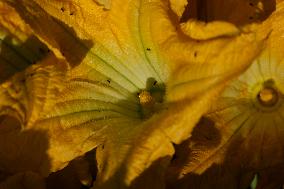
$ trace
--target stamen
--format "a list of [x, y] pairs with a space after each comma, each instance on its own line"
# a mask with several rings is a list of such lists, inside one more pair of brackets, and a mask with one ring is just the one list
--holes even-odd
[[155, 113], [163, 109], [163, 99], [165, 92], [164, 86], [163, 84], [159, 84], [155, 79], [151, 78], [147, 81], [147, 84], [146, 89], [142, 89], [141, 91], [137, 93], [139, 100], [140, 107], [141, 113], [141, 118], [145, 119], [149, 118]]
[[139, 96], [140, 104], [143, 106], [152, 106], [155, 102], [155, 100], [154, 99], [148, 91], [143, 90], [143, 91], [140, 92], [138, 98]]
[[155, 100], [151, 94], [151, 93], [145, 90], [143, 90], [139, 93], [138, 97], [139, 97], [140, 104], [142, 109], [143, 118], [149, 118], [154, 112]]
[[268, 87], [263, 88], [259, 93], [258, 96], [258, 101], [259, 101], [261, 105], [265, 106], [269, 106], [270, 107], [275, 105], [278, 101], [278, 99], [279, 99], [277, 90], [273, 89], [275, 88]]

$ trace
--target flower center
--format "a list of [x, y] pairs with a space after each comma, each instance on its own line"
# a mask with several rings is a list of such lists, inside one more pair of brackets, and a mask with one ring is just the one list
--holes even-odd
[[154, 105], [155, 101], [155, 100], [152, 96], [148, 91], [142, 90], [138, 97], [139, 97], [140, 104], [145, 107], [148, 107], [146, 106], [150, 107]]
[[270, 107], [275, 106], [279, 99], [279, 96], [277, 90], [271, 87], [263, 87], [265, 88], [261, 89], [257, 96], [257, 98], [260, 104], [266, 107]]
[[280, 90], [278, 90], [278, 88], [274, 80], [272, 79], [268, 79], [262, 83], [258, 83], [256, 86], [253, 101], [255, 106], [262, 111], [266, 111], [270, 112], [280, 107], [283, 102], [282, 97], [283, 96]]
[[157, 81], [151, 78], [147, 81], [147, 84], [146, 89], [141, 90], [138, 94], [139, 101], [141, 109], [141, 117], [144, 118], [148, 118], [156, 112], [162, 109], [162, 105], [165, 92], [165, 88], [163, 84], [158, 84]]

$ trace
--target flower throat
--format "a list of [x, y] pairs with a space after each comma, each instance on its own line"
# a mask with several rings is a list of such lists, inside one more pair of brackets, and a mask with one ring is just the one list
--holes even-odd
[[157, 83], [156, 79], [150, 78], [147, 81], [146, 85], [146, 89], [140, 90], [137, 94], [139, 99], [141, 116], [142, 119], [146, 119], [150, 117], [155, 113], [162, 109], [162, 105], [164, 98], [165, 92], [165, 88], [164, 84], [160, 83]]

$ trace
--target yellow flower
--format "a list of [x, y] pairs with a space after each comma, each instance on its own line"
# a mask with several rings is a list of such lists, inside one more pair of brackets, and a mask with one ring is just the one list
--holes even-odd
[[[98, 173], [94, 186], [98, 188], [115, 188], [132, 186], [138, 188], [163, 187], [165, 171], [174, 152], [173, 143], [178, 144], [189, 137], [194, 126], [223, 88], [226, 82], [246, 69], [260, 52], [270, 30], [259, 26], [247, 27], [243, 31], [228, 23], [212, 23], [201, 36], [196, 34], [185, 27], [186, 23], [179, 25], [179, 18], [173, 15], [170, 2], [159, 0], [131, 0], [99, 1], [87, 0], [83, 1], [73, 0], [68, 1], [58, 0], [4, 0], [3, 8], [12, 6], [19, 15], [24, 23], [28, 24], [35, 36], [50, 49], [50, 53], [36, 64], [16, 74], [0, 86], [0, 105], [1, 115], [5, 115], [1, 124], [9, 128], [16, 127], [5, 132], [1, 132], [0, 145], [1, 161], [7, 171], [13, 174], [28, 171], [34, 171], [45, 177], [52, 172], [62, 169], [72, 160], [95, 148]], [[196, 23], [192, 29], [197, 32], [205, 25]], [[219, 30], [223, 28], [223, 32], [215, 32], [214, 25]], [[194, 23], [189, 19], [188, 25]], [[13, 16], [9, 21], [13, 24]]]
[[[177, 158], [169, 170], [173, 172], [169, 177], [171, 176], [173, 188], [187, 188], [195, 185], [199, 188], [207, 188], [211, 186], [218, 188], [234, 188], [238, 186], [241, 188], [248, 188], [255, 175], [259, 175], [258, 188], [271, 186], [280, 187], [283, 183], [279, 177], [283, 178], [283, 173], [282, 169], [284, 156], [283, 145], [284, 130], [283, 126], [284, 110], [284, 81], [283, 75], [284, 71], [283, 40], [283, 12], [284, 2], [277, 4], [277, 9], [263, 24], [264, 27], [273, 29], [266, 46], [261, 53], [252, 63], [248, 69], [230, 82], [228, 84], [216, 102], [212, 104], [210, 109], [192, 133], [193, 137], [185, 142], [177, 148]], [[180, 180], [176, 183], [173, 178]]]
[[[273, 167], [279, 163], [283, 163], [283, 153], [281, 139], [284, 135], [282, 126], [284, 109], [283, 99], [284, 89], [283, 71], [284, 71], [283, 56], [280, 50], [284, 48], [282, 38], [283, 28], [279, 27], [283, 22], [282, 10], [283, 2], [279, 7], [279, 11], [272, 15], [270, 22], [272, 22], [271, 26], [273, 30], [269, 40], [267, 46], [261, 54], [244, 73], [230, 83], [221, 96], [209, 116], [226, 131], [225, 141], [228, 136], [231, 143], [230, 136], [234, 138], [241, 137], [246, 141], [242, 145], [244, 151], [251, 149], [253, 153], [250, 154], [251, 160], [246, 164], [256, 169], [263, 169], [267, 167]], [[271, 156], [273, 153], [273, 159]]]

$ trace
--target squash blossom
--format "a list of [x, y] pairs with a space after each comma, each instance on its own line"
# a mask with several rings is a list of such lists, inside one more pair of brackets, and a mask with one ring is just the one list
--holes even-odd
[[[254, 78], [245, 79], [246, 88], [238, 84], [237, 89], [242, 91], [243, 98], [230, 91], [236, 84], [234, 79], [258, 71], [257, 66], [267, 67], [267, 62], [261, 58], [255, 59], [267, 46], [271, 33], [270, 23], [247, 24], [233, 22], [208, 20], [208, 24], [195, 17], [187, 19], [185, 7], [190, 6], [187, 1], [159, 0], [80, 0], [1, 0], [0, 5], [0, 27], [1, 33], [0, 62], [1, 83], [0, 88], [0, 172], [3, 177], [1, 181], [3, 186], [21, 188], [21, 182], [30, 188], [44, 188], [47, 179], [74, 162], [80, 182], [92, 188], [165, 188], [167, 170], [175, 151], [174, 146], [190, 138], [192, 130], [202, 116], [210, 111], [219, 95], [222, 94], [217, 103], [221, 103], [229, 91], [238, 105], [232, 107], [231, 117], [236, 117], [236, 121], [226, 122], [226, 128], [233, 130], [243, 122], [247, 125], [255, 123], [265, 127], [275, 121], [275, 129], [281, 122], [281, 115], [271, 119], [282, 107], [281, 71], [275, 68], [279, 62], [268, 64], [277, 72], [267, 72], [269, 77], [262, 78], [259, 74]], [[96, 179], [92, 178], [88, 166], [83, 156], [95, 149], [96, 153], [92, 158], [93, 166], [97, 167]], [[247, 99], [246, 106], [239, 102], [242, 98]], [[224, 121], [231, 116], [224, 115]], [[235, 115], [237, 111], [241, 112], [240, 116]]]
[[283, 77], [284, 70], [283, 59], [283, 26], [283, 2], [278, 4], [276, 10], [263, 24], [272, 29], [268, 40], [266, 46], [261, 53], [244, 72], [228, 83], [224, 90], [208, 111], [192, 133], [193, 137], [177, 147], [176, 159], [169, 169], [171, 188], [189, 188], [196, 185], [200, 188], [209, 188], [213, 186], [217, 188], [252, 188], [281, 188], [283, 184], [283, 158], [284, 154], [283, 147], [283, 140], [284, 134], [283, 125], [284, 111], [283, 96], [284, 92]]
[[[229, 84], [219, 98], [208, 115], [211, 119], [215, 121], [216, 126], [222, 131], [223, 137], [220, 147], [225, 151], [230, 148], [235, 148], [240, 153], [235, 157], [239, 162], [239, 164], [246, 163], [245, 169], [251, 169], [254, 173], [259, 174], [260, 179], [267, 180], [266, 174], [271, 174], [271, 169], [275, 171], [275, 178], [269, 178], [267, 185], [272, 183], [279, 187], [284, 183], [278, 178], [277, 173], [282, 176], [282, 173], [278, 171], [279, 167], [283, 165], [283, 158], [284, 154], [282, 141], [284, 136], [282, 125], [283, 123], [284, 106], [283, 101], [284, 88], [283, 83], [283, 56], [279, 49], [283, 49], [283, 41], [281, 36], [284, 30], [278, 26], [283, 23], [283, 16], [279, 13], [272, 15], [273, 21], [271, 26], [275, 31], [272, 32], [266, 47], [261, 54], [252, 64], [247, 70]], [[229, 157], [233, 152], [227, 152]], [[283, 6], [283, 2], [279, 9]], [[228, 146], [224, 147], [225, 143]]]

